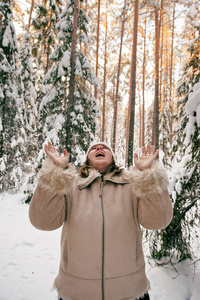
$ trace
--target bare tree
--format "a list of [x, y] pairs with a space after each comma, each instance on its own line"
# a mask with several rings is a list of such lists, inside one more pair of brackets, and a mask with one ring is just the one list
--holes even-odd
[[173, 121], [173, 93], [172, 95], [173, 87], [173, 56], [174, 38], [174, 34], [175, 12], [175, 3], [174, 1], [173, 11], [172, 28], [172, 34], [171, 49], [170, 66], [170, 96], [169, 94], [170, 102], [170, 109], [171, 113], [170, 124], [170, 135], [169, 139], [171, 145], [172, 143], [172, 139]]
[[[98, 0], [98, 15], [97, 19], [98, 17], [97, 22], [97, 38], [96, 53], [96, 77], [98, 77], [98, 66], [99, 68], [98, 64], [99, 50], [99, 40], [100, 24], [100, 8], [101, 2], [102, 1]], [[97, 86], [95, 86], [94, 93], [95, 98], [97, 98]]]
[[107, 13], [107, 6], [106, 4], [106, 8], [105, 19], [106, 17], [105, 24], [105, 33], [104, 56], [104, 69], [103, 86], [103, 105], [102, 122], [102, 141], [104, 141], [105, 135], [105, 106], [106, 90], [106, 81], [107, 65], [107, 34], [108, 30]]
[[117, 80], [115, 97], [114, 102], [114, 106], [113, 123], [113, 129], [112, 146], [114, 151], [115, 151], [116, 145], [116, 136], [117, 118], [118, 105], [119, 97], [119, 81], [121, 69], [121, 59], [123, 40], [124, 33], [124, 29], [126, 10], [126, 0], [124, 0], [124, 4], [121, 17], [121, 37], [119, 51], [119, 55], [117, 73]]
[[34, 0], [31, 0], [31, 6], [30, 10], [29, 19], [28, 28], [30, 29], [31, 22], [33, 9], [34, 7]]
[[[160, 36], [160, 25], [159, 14], [159, 10], [158, 3], [155, 7], [155, 90], [154, 109], [153, 119], [152, 138], [152, 144], [155, 145], [156, 149], [160, 148], [159, 147], [159, 56]], [[162, 5], [162, 0], [161, 1], [161, 7]]]
[[137, 46], [138, 26], [138, 0], [135, 0], [134, 22], [133, 34], [132, 55], [131, 67], [130, 88], [129, 102], [130, 112], [130, 117], [128, 125], [128, 166], [132, 165], [133, 163], [133, 153], [134, 135], [134, 131], [135, 111], [135, 105], [136, 85], [136, 62]]
[[146, 22], [147, 24], [146, 19], [145, 17], [144, 22], [144, 28], [143, 39], [144, 37], [143, 46], [143, 74], [142, 91], [142, 102], [142, 132], [141, 143], [143, 147], [145, 143], [145, 87], [146, 69], [146, 27], [147, 29]]

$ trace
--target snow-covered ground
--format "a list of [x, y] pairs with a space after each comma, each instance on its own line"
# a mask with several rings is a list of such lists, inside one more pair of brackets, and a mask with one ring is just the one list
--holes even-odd
[[[14, 194], [4, 193], [0, 195], [0, 239], [1, 243], [0, 252], [0, 300], [57, 300], [56, 292], [52, 288], [54, 279], [57, 273], [59, 263], [60, 247], [60, 229], [52, 232], [45, 232], [36, 230], [29, 222], [28, 213], [29, 205], [21, 203], [26, 198], [22, 193]], [[151, 289], [150, 294], [151, 300], [200, 300], [200, 248], [195, 250], [197, 257], [196, 262], [186, 261], [175, 265], [176, 270], [171, 267], [157, 267], [152, 260], [148, 260], [146, 265], [148, 278], [151, 280]]]

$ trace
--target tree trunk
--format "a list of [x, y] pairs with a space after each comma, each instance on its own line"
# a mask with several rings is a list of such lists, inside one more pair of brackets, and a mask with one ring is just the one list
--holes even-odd
[[135, 105], [136, 85], [136, 64], [137, 44], [138, 23], [138, 0], [135, 0], [134, 22], [133, 34], [132, 55], [131, 69], [130, 88], [129, 102], [130, 110], [130, 118], [128, 126], [129, 126], [128, 133], [128, 166], [132, 165], [133, 163], [133, 156], [134, 136], [134, 131], [135, 111]]
[[31, 3], [31, 5], [29, 17], [28, 29], [30, 29], [31, 24], [32, 14], [34, 6], [34, 0], [32, 0]]
[[[98, 0], [98, 13], [97, 28], [97, 39], [96, 54], [96, 76], [98, 79], [98, 63], [99, 47], [99, 34], [100, 28], [99, 30], [100, 26], [100, 8], [101, 2], [102, 1]], [[97, 86], [95, 86], [94, 92], [94, 96], [97, 100]]]
[[114, 108], [113, 125], [113, 132], [112, 145], [113, 151], [115, 151], [116, 145], [116, 136], [117, 118], [118, 104], [119, 98], [119, 94], [118, 96], [119, 90], [119, 80], [121, 68], [121, 57], [123, 41], [124, 31], [125, 16], [126, 10], [126, 0], [124, 0], [124, 5], [121, 18], [121, 38], [119, 52], [119, 56], [117, 73], [117, 77], [116, 92], [114, 102]]
[[[48, 36], [47, 38], [47, 42], [46, 57], [46, 65], [45, 72], [46, 74], [49, 69], [50, 67], [50, 57], [51, 49], [50, 44], [48, 40]], [[49, 32], [51, 32], [53, 30], [51, 21], [49, 24]], [[52, 19], [52, 10], [49, 12], [51, 12], [50, 19]]]
[[171, 146], [172, 144], [172, 138], [173, 120], [173, 93], [172, 95], [173, 87], [173, 53], [174, 37], [175, 13], [175, 1], [174, 3], [173, 9], [172, 32], [172, 36], [171, 49], [170, 66], [170, 109], [171, 113], [170, 124], [170, 135], [169, 139]]
[[146, 68], [146, 19], [145, 17], [145, 22], [144, 27], [145, 25], [144, 34], [144, 45], [143, 62], [143, 75], [142, 92], [143, 103], [142, 106], [142, 132], [141, 143], [143, 147], [145, 143], [145, 84]]
[[130, 114], [130, 108], [131, 110], [130, 105], [130, 95], [129, 98], [129, 102], [127, 114], [127, 117], [125, 121], [126, 123], [126, 147], [125, 162], [125, 166], [129, 165], [128, 164], [128, 151], [129, 135], [129, 130]]
[[73, 23], [73, 31], [72, 35], [71, 52], [71, 71], [69, 85], [69, 93], [68, 98], [66, 127], [66, 145], [68, 146], [67, 148], [69, 153], [71, 153], [72, 138], [72, 134], [70, 126], [71, 126], [70, 121], [70, 115], [73, 109], [74, 101], [75, 81], [75, 69], [76, 51], [77, 35], [78, 15], [79, 0], [74, 0], [74, 4]]
[[159, 147], [159, 48], [160, 32], [159, 13], [158, 7], [156, 5], [155, 10], [155, 90], [154, 109], [153, 121], [152, 138], [152, 145], [156, 145], [155, 146], [157, 150]]
[[104, 71], [103, 88], [103, 105], [102, 122], [102, 141], [104, 141], [105, 137], [105, 105], [106, 89], [106, 76], [107, 68], [106, 70], [107, 66], [107, 32], [108, 28], [107, 19], [107, 5], [106, 7], [106, 21], [105, 36], [105, 40], [104, 57]]
[[[85, 0], [85, 12], [87, 15], [88, 8], [88, 4], [87, 0]], [[84, 55], [87, 56], [87, 44], [85, 44], [84, 47]]]
[[142, 110], [141, 99], [139, 96], [139, 148], [141, 148], [142, 144]]
[[2, 112], [1, 118], [1, 122], [2, 130], [0, 130], [0, 158], [3, 157], [4, 153], [4, 138], [5, 124], [6, 116], [5, 118], [6, 114], [6, 98], [4, 94], [4, 97], [2, 101], [1, 102], [1, 114]]
[[162, 86], [163, 76], [163, 60], [164, 44], [164, 32], [163, 15], [163, 1], [161, 1], [161, 5], [160, 18], [160, 25], [159, 23], [160, 29], [160, 34], [161, 38], [160, 45], [160, 56], [159, 54], [160, 59], [158, 60], [160, 60], [159, 65], [160, 65], [159, 80], [159, 104], [161, 101]]

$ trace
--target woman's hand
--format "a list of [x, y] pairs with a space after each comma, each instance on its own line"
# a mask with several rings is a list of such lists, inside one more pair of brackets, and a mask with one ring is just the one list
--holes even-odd
[[141, 171], [151, 168], [151, 167], [153, 163], [157, 158], [159, 153], [159, 149], [158, 151], [157, 149], [155, 153], [155, 146], [150, 146], [148, 143], [147, 147], [143, 147], [142, 150], [142, 156], [140, 159], [136, 153], [134, 154], [134, 158], [135, 166]]
[[55, 164], [63, 168], [66, 168], [68, 166], [69, 158], [69, 154], [65, 148], [63, 152], [64, 156], [60, 156], [60, 155], [56, 149], [57, 148], [53, 147], [51, 143], [49, 141], [47, 146], [47, 144], [45, 144], [44, 149], [47, 156], [51, 158]]

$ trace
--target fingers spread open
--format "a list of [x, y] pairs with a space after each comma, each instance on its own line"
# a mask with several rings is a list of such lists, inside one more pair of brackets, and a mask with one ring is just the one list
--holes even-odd
[[146, 156], [146, 148], [145, 145], [142, 149], [142, 156]]
[[154, 155], [155, 151], [155, 146], [153, 145], [151, 145], [150, 150], [150, 155]]

